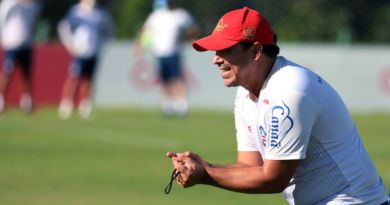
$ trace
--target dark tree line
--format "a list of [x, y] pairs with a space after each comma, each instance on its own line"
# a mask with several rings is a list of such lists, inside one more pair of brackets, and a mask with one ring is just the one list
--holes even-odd
[[[317, 42], [370, 43], [390, 43], [390, 0], [352, 0], [280, 0], [177, 0], [178, 4], [192, 13], [196, 19], [202, 30], [202, 35], [205, 35], [213, 29], [220, 16], [230, 10], [244, 6], [249, 6], [259, 11], [268, 18], [277, 34], [280, 41], [287, 42]], [[122, 39], [130, 39], [134, 38], [141, 27], [146, 17], [152, 10], [152, 0], [98, 0], [99, 3], [108, 8], [112, 15], [116, 24], [117, 38]], [[48, 28], [48, 39], [57, 39], [56, 24], [70, 6], [79, 1], [75, 0], [42, 0], [43, 4], [42, 20]]]

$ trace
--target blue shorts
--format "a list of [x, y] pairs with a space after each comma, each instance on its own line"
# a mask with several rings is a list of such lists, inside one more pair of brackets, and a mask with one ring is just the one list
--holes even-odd
[[387, 202], [385, 202], [379, 205], [389, 205], [389, 204], [388, 200]]
[[15, 68], [15, 64], [21, 65], [20, 66], [22, 70], [23, 74], [23, 75], [28, 76], [30, 75], [31, 69], [31, 60], [32, 48], [30, 47], [26, 47], [28, 48], [24, 48], [12, 50], [5, 50], [4, 52], [4, 56], [3, 69], [5, 73], [9, 74], [13, 72]]
[[165, 83], [169, 82], [171, 81], [182, 77], [182, 70], [181, 63], [181, 59], [179, 54], [174, 54], [174, 55], [166, 57], [159, 57], [158, 60], [159, 70], [159, 74], [160, 80], [161, 80]]
[[93, 57], [89, 58], [74, 58], [72, 63], [70, 67], [70, 72], [73, 77], [81, 77], [89, 79], [92, 79], [94, 76], [96, 68], [97, 57]]

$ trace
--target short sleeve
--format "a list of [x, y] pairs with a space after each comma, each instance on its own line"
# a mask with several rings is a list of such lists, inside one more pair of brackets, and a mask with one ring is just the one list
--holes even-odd
[[267, 140], [264, 159], [275, 160], [283, 160], [302, 159], [306, 158], [306, 152], [311, 135], [311, 131], [319, 112], [319, 107], [309, 96], [297, 91], [287, 91], [289, 92], [279, 94], [272, 100], [265, 116], [266, 126]]

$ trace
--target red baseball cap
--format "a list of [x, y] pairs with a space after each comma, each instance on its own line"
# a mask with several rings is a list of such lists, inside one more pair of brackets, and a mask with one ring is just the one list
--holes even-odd
[[211, 35], [208, 36], [195, 41], [194, 41], [192, 45], [195, 50], [200, 51], [205, 51], [209, 50], [214, 51], [222, 50], [230, 47], [234, 45], [239, 42], [259, 42], [263, 44], [274, 44], [274, 40], [275, 34], [272, 29], [266, 18], [264, 17], [258, 12], [247, 7], [231, 11], [225, 14], [219, 21]]

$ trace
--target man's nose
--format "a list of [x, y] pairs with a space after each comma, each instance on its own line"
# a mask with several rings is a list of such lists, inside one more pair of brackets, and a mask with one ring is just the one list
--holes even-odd
[[216, 54], [213, 58], [213, 63], [216, 65], [222, 64], [223, 63], [223, 59], [217, 55]]

